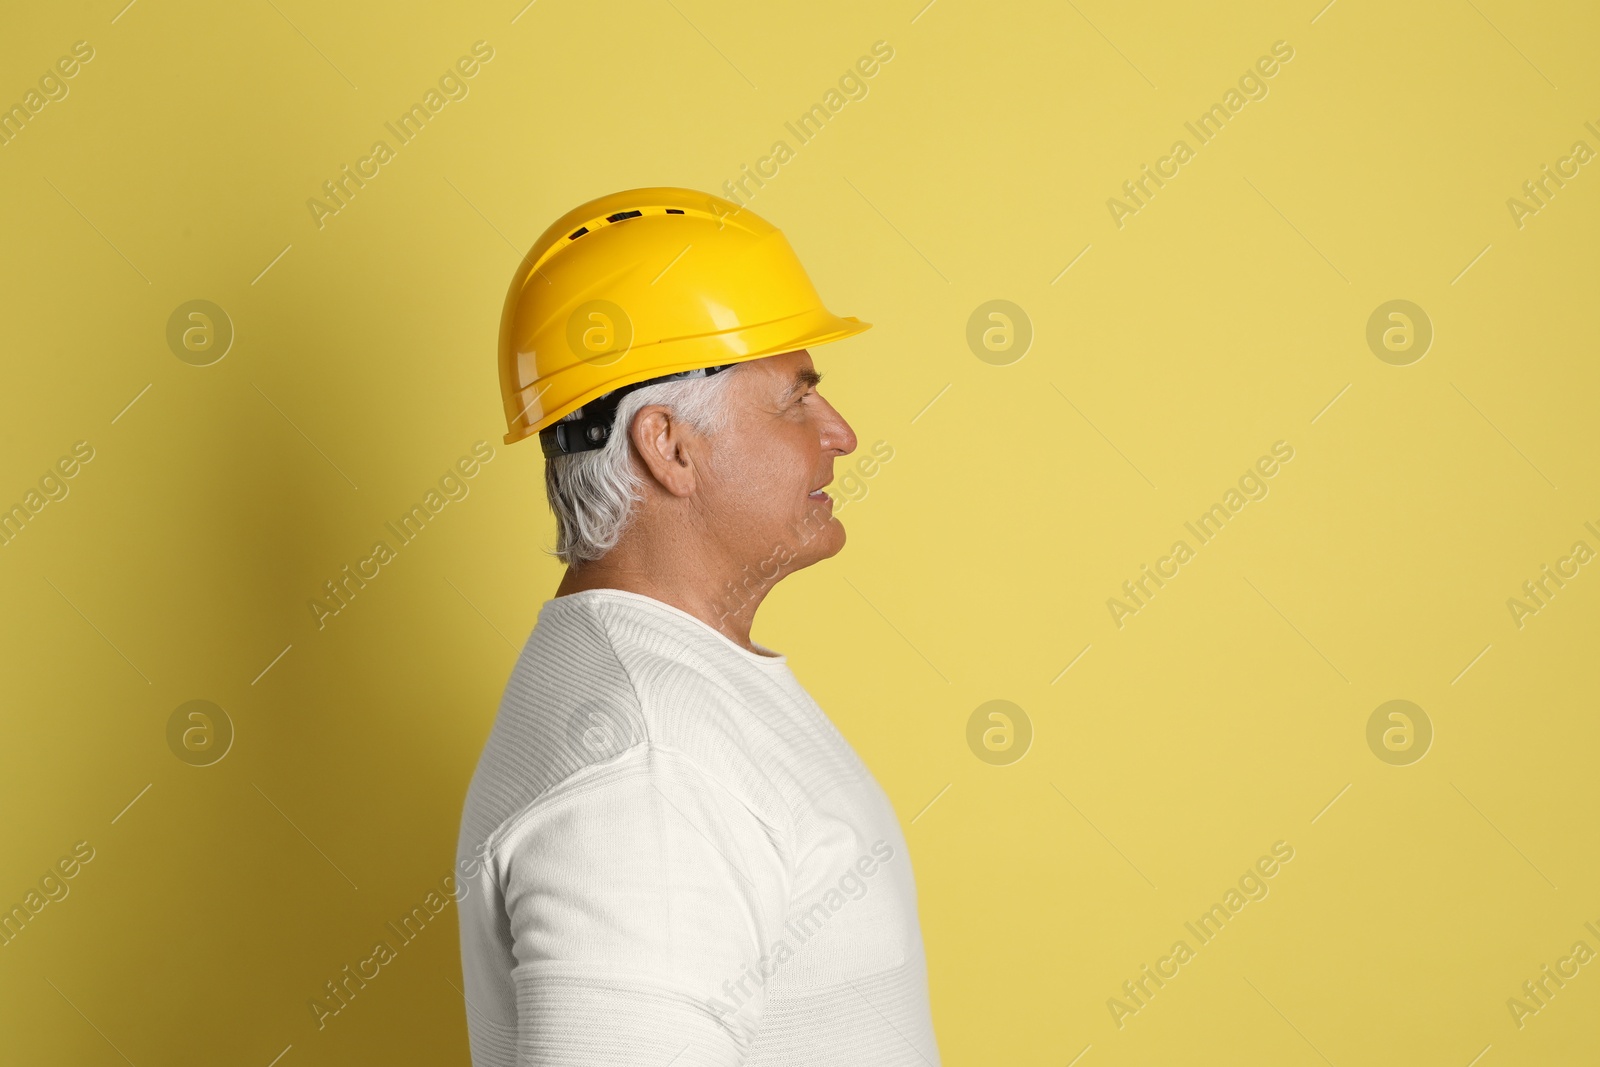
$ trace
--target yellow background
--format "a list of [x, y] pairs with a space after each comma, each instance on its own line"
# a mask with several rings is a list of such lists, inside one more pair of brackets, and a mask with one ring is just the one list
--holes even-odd
[[[0, 153], [6, 339], [0, 504], [16, 503], [81, 439], [95, 456], [0, 554], [5, 693], [0, 904], [10, 908], [81, 839], [96, 855], [0, 954], [0, 1048], [7, 1063], [467, 1063], [453, 907], [319, 1031], [307, 1003], [450, 872], [464, 790], [518, 650], [558, 578], [536, 444], [506, 445], [493, 351], [504, 288], [522, 253], [557, 215], [602, 192], [659, 183], [716, 191], [784, 139], [796, 152], [749, 205], [788, 234], [831, 309], [877, 326], [813, 354], [862, 448], [886, 440], [895, 454], [840, 513], [850, 544], [770, 597], [753, 636], [780, 650], [876, 774], [901, 815], [917, 874], [936, 1028], [947, 1064], [1574, 1064], [1594, 1062], [1600, 963], [1591, 962], [1519, 1029], [1505, 1002], [1600, 923], [1595, 708], [1600, 566], [1592, 562], [1519, 629], [1505, 603], [1600, 523], [1594, 322], [1600, 164], [1590, 163], [1519, 229], [1505, 202], [1600, 124], [1596, 13], [1582, 3], [1236, 4], [715, 3], [381, 5], [110, 3], [13, 10], [0, 37], [0, 104], [18, 100], [79, 39], [96, 54]], [[495, 456], [426, 531], [321, 630], [307, 604], [481, 439]], [[1121, 629], [1105, 605], [1279, 439], [1296, 450], [1269, 486]], [[1121, 1029], [1107, 1003], [1280, 839], [1295, 859]], [[495, 57], [321, 229], [306, 204], [480, 39]], [[1114, 226], [1105, 202], [1158, 157], [1280, 39], [1295, 56], [1137, 215]], [[168, 717], [193, 698], [222, 706], [237, 734], [220, 763], [188, 766], [167, 747]], [[1367, 748], [1367, 718], [1391, 698], [1419, 704], [1436, 732], [1425, 759], [1392, 767]], [[1421, 305], [1436, 335], [1420, 362], [1389, 366], [1366, 346], [1367, 317], [1393, 298]], [[224, 359], [197, 368], [167, 347], [168, 316], [194, 298], [223, 307], [237, 334]], [[992, 366], [967, 348], [967, 318], [992, 298], [1024, 308], [1035, 337], [1021, 360]], [[989, 766], [967, 747], [968, 718], [990, 699], [1022, 707], [1034, 736], [1021, 761]], [[809, 145], [785, 130], [881, 39], [895, 53]]]

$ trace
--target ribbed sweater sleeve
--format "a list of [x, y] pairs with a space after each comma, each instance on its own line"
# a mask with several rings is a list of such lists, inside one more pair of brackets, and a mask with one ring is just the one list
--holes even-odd
[[[742, 995], [731, 1001], [724, 985], [740, 982], [782, 931], [792, 878], [781, 836], [679, 751], [647, 741], [566, 781], [508, 824], [494, 850], [514, 959], [512, 973], [517, 1009], [517, 1063], [526, 1067], [609, 1067], [613, 1065], [734, 1066], [741, 1063], [761, 1022], [763, 1003], [759, 986], [746, 979]], [[717, 1011], [737, 1001], [739, 1011]]]

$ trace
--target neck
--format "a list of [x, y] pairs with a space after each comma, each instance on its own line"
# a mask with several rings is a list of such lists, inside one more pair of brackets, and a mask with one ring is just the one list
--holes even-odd
[[748, 565], [737, 566], [729, 560], [684, 553], [682, 539], [669, 546], [652, 544], [647, 538], [627, 535], [600, 559], [568, 567], [555, 593], [557, 597], [593, 588], [609, 588], [642, 594], [677, 608], [705, 622], [747, 650], [756, 652], [749, 638], [755, 612], [783, 571], [769, 579], [762, 577]]

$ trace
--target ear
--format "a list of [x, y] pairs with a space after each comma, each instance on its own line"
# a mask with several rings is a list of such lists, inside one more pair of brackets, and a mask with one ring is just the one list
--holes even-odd
[[689, 497], [696, 490], [698, 469], [694, 461], [700, 436], [687, 422], [677, 417], [666, 405], [648, 405], [639, 409], [629, 428], [630, 440], [651, 478], [669, 494], [678, 497]]

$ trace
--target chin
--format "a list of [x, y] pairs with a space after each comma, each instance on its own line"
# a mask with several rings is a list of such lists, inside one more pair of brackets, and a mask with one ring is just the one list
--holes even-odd
[[846, 541], [846, 533], [843, 525], [838, 519], [820, 512], [814, 512], [804, 521], [790, 528], [791, 557], [786, 565], [788, 572], [797, 571], [836, 554], [842, 549]]
[[848, 536], [846, 528], [841, 521], [836, 518], [830, 518], [830, 522], [837, 531], [835, 543], [830, 555], [835, 554], [843, 548], [847, 541]]
[[810, 562], [816, 562], [833, 556], [839, 553], [847, 542], [847, 530], [839, 519], [830, 516], [826, 528], [821, 531], [813, 543], [814, 555]]

